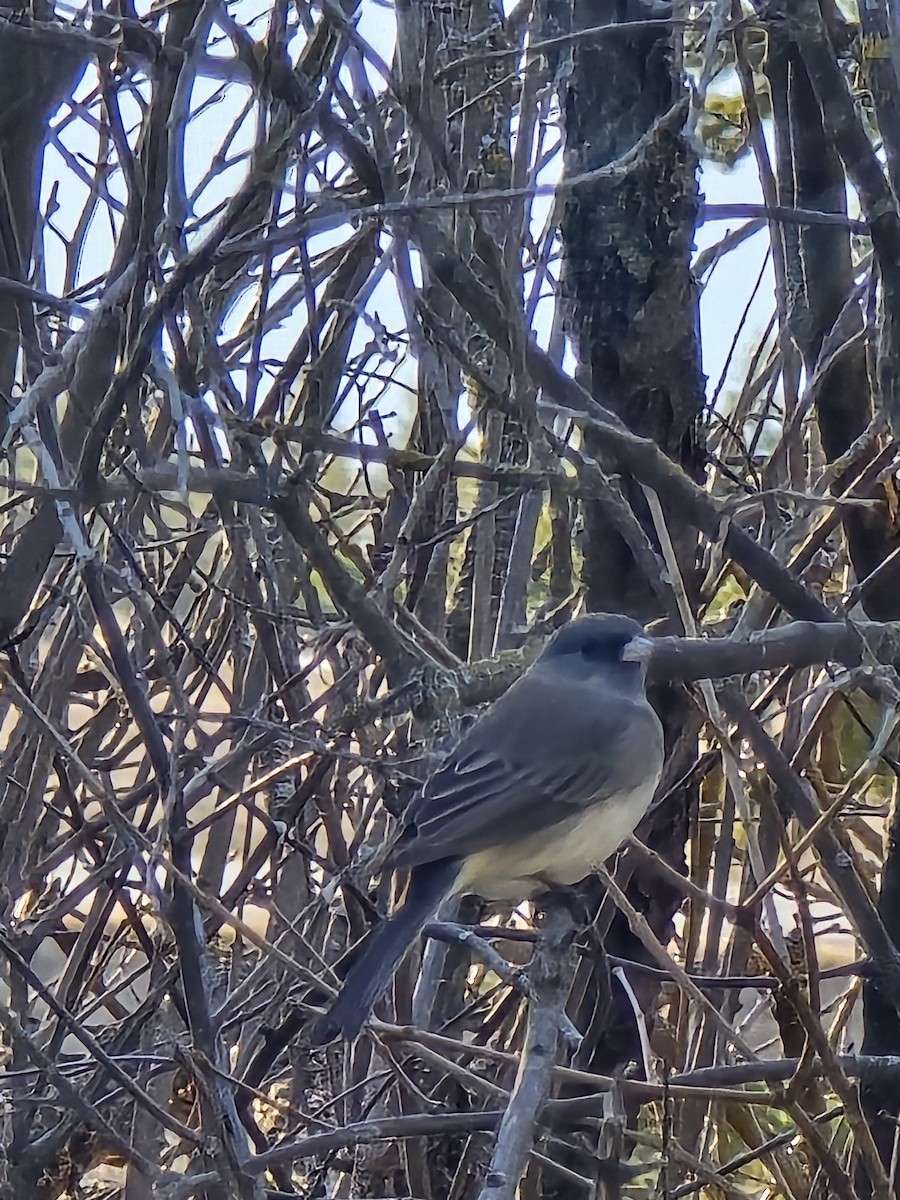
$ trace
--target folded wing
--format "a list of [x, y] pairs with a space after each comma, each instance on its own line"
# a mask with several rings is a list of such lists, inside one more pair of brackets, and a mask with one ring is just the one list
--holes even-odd
[[466, 855], [539, 832], [589, 805], [656, 780], [662, 761], [662, 736], [657, 718], [646, 701], [621, 698], [596, 705], [593, 692], [542, 680], [530, 696], [532, 677], [526, 677], [503, 697], [486, 716], [469, 730], [453, 753], [440, 766], [406, 814], [405, 830], [391, 855], [391, 865], [399, 867]]

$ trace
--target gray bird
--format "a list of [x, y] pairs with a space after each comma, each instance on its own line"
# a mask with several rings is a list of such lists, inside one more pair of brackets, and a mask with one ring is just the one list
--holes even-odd
[[405, 901], [395, 914], [366, 936], [334, 1003], [314, 1024], [311, 1039], [321, 1044], [339, 1036], [354, 1039], [413, 942], [446, 899], [457, 894], [475, 894], [492, 901], [519, 902], [555, 886], [570, 886], [582, 880], [618, 849], [647, 811], [659, 779], [664, 759], [662, 727], [645, 694], [645, 669], [652, 643], [638, 623], [621, 615], [597, 614], [577, 618], [556, 633], [532, 667], [470, 728], [424, 786], [405, 814], [402, 831], [387, 859], [385, 869], [411, 871]]

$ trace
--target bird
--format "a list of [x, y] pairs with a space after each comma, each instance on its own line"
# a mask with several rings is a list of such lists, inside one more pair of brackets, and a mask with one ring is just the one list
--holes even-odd
[[424, 785], [403, 816], [399, 836], [385, 859], [384, 870], [410, 872], [404, 902], [391, 917], [374, 927], [358, 946], [336, 999], [310, 1023], [310, 1041], [321, 1046], [340, 1037], [353, 1042], [408, 951], [443, 903], [453, 895], [474, 894], [488, 901], [518, 903], [580, 882], [615, 853], [641, 820], [653, 799], [664, 762], [663, 728], [645, 693], [646, 666], [654, 644], [637, 621], [619, 614], [597, 613], [579, 616], [557, 630], [531, 667], [470, 727]]

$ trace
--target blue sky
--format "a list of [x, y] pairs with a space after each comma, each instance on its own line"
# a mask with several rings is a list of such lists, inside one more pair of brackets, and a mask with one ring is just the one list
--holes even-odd
[[[247, 152], [257, 137], [257, 114], [250, 88], [239, 82], [223, 87], [220, 80], [196, 79], [190, 104], [194, 115], [186, 133], [184, 171], [189, 192], [205, 180], [207, 184], [194, 200], [197, 213], [210, 218], [246, 176]], [[54, 141], [47, 150], [43, 183], [43, 204], [54, 209], [52, 225], [68, 237], [84, 219], [99, 145], [99, 105], [96, 70], [91, 65], [77, 91], [78, 110], [62, 110], [54, 123]], [[703, 360], [710, 396], [718, 383], [738, 325], [767, 253], [768, 234], [761, 230], [718, 263], [703, 291], [700, 308]], [[66, 259], [61, 239], [48, 227], [43, 246], [47, 288], [58, 292], [73, 282], [82, 283], [100, 276], [109, 262], [126, 194], [120, 171], [112, 170], [104, 183], [109, 202], [95, 205], [83, 255], [76, 268]], [[731, 168], [707, 162], [701, 172], [700, 187], [709, 203], [762, 202], [754, 158], [747, 153]], [[772, 270], [767, 266], [733, 358], [723, 395], [726, 399], [771, 313], [773, 302]], [[385, 62], [392, 58], [395, 30], [392, 9], [376, 0], [362, 0], [358, 29], [363, 38]], [[368, 312], [392, 331], [403, 330], [404, 320], [392, 274], [387, 270], [369, 300]], [[279, 362], [293, 345], [307, 308], [301, 303], [264, 337], [264, 356]], [[230, 10], [254, 38], [265, 36], [270, 8], [253, 0], [239, 0]], [[713, 221], [700, 226], [695, 237], [698, 250], [707, 248], [740, 222]], [[313, 255], [344, 242], [352, 230], [347, 225], [310, 237], [309, 252]], [[142, 115], [136, 98], [120, 91], [122, 118], [133, 144]], [[249, 290], [227, 317], [225, 336], [235, 334], [257, 299]], [[538, 304], [535, 323], [538, 338], [545, 341], [554, 307], [549, 294]], [[537, 235], [549, 212], [552, 199], [541, 196], [534, 201], [532, 228]], [[372, 334], [368, 326], [360, 321], [350, 355], [360, 352]], [[211, 169], [226, 135], [230, 136], [226, 168]], [[276, 296], [297, 281], [285, 265], [286, 277], [276, 280], [271, 293]], [[212, 53], [226, 58], [232, 56], [231, 42], [223, 34]], [[553, 182], [561, 169], [558, 157], [542, 173], [541, 182]], [[374, 90], [383, 86], [377, 65], [364, 64]], [[302, 30], [298, 30], [291, 51], [296, 54], [302, 43]], [[295, 200], [288, 190], [282, 209], [288, 213]], [[402, 393], [385, 400], [388, 408], [403, 400]], [[352, 422], [354, 414], [348, 410], [340, 424]], [[242, 388], [241, 372], [235, 373], [235, 383]], [[312, 182], [307, 174], [304, 186], [308, 192]]]

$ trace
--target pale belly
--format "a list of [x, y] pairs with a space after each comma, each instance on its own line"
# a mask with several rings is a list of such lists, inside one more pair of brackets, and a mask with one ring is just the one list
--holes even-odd
[[654, 779], [650, 785], [612, 800], [605, 800], [560, 824], [540, 831], [525, 838], [478, 852], [465, 859], [455, 891], [459, 893], [473, 893], [490, 900], [515, 902], [532, 897], [552, 884], [570, 886], [581, 881], [613, 854], [633, 831], [649, 807], [655, 788]]

